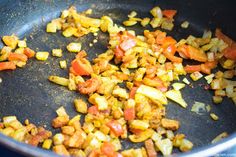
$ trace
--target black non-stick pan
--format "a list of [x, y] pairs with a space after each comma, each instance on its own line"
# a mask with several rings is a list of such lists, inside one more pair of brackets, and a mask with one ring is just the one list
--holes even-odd
[[[217, 27], [221, 28], [226, 34], [236, 40], [236, 6], [235, 1], [219, 0], [116, 0], [16, 0], [0, 0], [0, 36], [7, 35], [14, 33], [22, 38], [27, 37], [27, 42], [29, 47], [35, 50], [46, 51], [50, 51], [54, 48], [62, 48], [64, 52], [63, 58], [70, 62], [75, 54], [67, 53], [65, 46], [72, 41], [78, 41], [82, 42], [83, 47], [88, 53], [89, 59], [92, 60], [96, 55], [105, 51], [108, 39], [108, 35], [104, 33], [99, 33], [98, 37], [98, 41], [93, 47], [89, 47], [89, 43], [94, 39], [90, 35], [80, 38], [64, 38], [60, 33], [54, 34], [49, 34], [45, 32], [46, 23], [52, 19], [58, 17], [61, 11], [74, 4], [80, 12], [92, 7], [93, 11], [92, 16], [97, 17], [104, 15], [110, 15], [114, 21], [120, 24], [126, 18], [128, 13], [133, 10], [137, 11], [140, 17], [150, 16], [148, 12], [153, 7], [157, 5], [165, 9], [177, 9], [178, 13], [175, 19], [175, 26], [174, 30], [168, 33], [178, 39], [185, 38], [189, 35], [200, 36], [206, 28], [214, 31]], [[0, 72], [0, 76], [3, 80], [0, 86], [0, 117], [11, 115], [16, 115], [22, 121], [27, 118], [35, 124], [44, 126], [54, 132], [58, 131], [51, 128], [51, 121], [56, 115], [55, 111], [59, 106], [64, 106], [70, 115], [74, 116], [76, 113], [72, 104], [74, 98], [85, 97], [77, 93], [69, 91], [65, 88], [51, 83], [47, 79], [49, 75], [53, 75], [68, 76], [68, 70], [61, 70], [58, 65], [60, 59], [50, 57], [46, 62], [42, 62], [31, 59], [25, 68], [9, 71]], [[167, 107], [167, 117], [180, 120], [181, 124], [179, 132], [186, 134], [187, 138], [194, 143], [194, 150], [186, 154], [177, 154], [181, 155], [205, 156], [212, 155], [236, 145], [236, 108], [232, 101], [226, 98], [221, 105], [213, 105], [212, 98], [213, 93], [204, 89], [200, 84], [205, 84], [204, 80], [192, 84], [194, 88], [187, 87], [183, 91], [184, 98], [189, 105], [187, 109], [183, 109], [176, 104], [170, 101]], [[0, 135], [0, 144], [16, 152], [29, 156], [53, 156], [56, 154], [44, 150], [19, 143], [7, 137]], [[199, 101], [211, 106], [213, 112], [219, 116], [219, 121], [214, 121], [209, 118], [209, 113], [201, 116], [190, 111], [194, 101]], [[230, 136], [216, 145], [211, 145], [211, 140], [224, 131], [228, 132]], [[187, 29], [181, 29], [180, 24], [186, 20], [190, 22], [190, 27]], [[138, 147], [139, 145], [130, 144], [129, 142], [123, 141], [123, 148]], [[138, 25], [130, 28], [141, 34], [144, 29]], [[179, 153], [175, 149], [173, 153]]]

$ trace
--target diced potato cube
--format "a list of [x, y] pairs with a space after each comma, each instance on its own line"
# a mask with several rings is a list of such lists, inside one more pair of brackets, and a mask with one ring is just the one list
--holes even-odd
[[220, 96], [213, 96], [213, 102], [217, 104], [221, 103], [223, 100], [224, 99]]
[[52, 126], [55, 128], [59, 128], [68, 124], [69, 120], [69, 116], [59, 116], [61, 117], [57, 117], [52, 120]]
[[164, 156], [168, 156], [171, 155], [173, 147], [173, 144], [171, 140], [167, 138], [165, 139], [156, 141], [155, 143], [158, 148]]
[[5, 45], [6, 45], [12, 48], [13, 49], [15, 49], [18, 43], [18, 37], [14, 35], [10, 35], [12, 36], [3, 36], [2, 39]]
[[171, 140], [173, 140], [174, 136], [174, 134], [172, 130], [167, 130], [166, 133], [167, 138]]
[[223, 68], [228, 69], [232, 69], [233, 66], [234, 68], [235, 61], [233, 60], [227, 59], [223, 64]]
[[24, 40], [19, 40], [18, 43], [18, 47], [23, 48], [27, 47], [26, 41]]
[[143, 77], [146, 71], [146, 68], [140, 68], [136, 70], [134, 80], [137, 81], [142, 81], [143, 79]]
[[77, 115], [73, 117], [68, 123], [68, 125], [73, 125], [73, 123], [78, 122], [80, 121], [81, 115]]
[[83, 113], [87, 113], [87, 104], [81, 99], [74, 99], [74, 105], [75, 107], [77, 112]]
[[37, 52], [36, 55], [36, 59], [42, 61], [44, 61], [48, 59], [49, 53], [50, 52]]
[[46, 32], [51, 33], [56, 33], [57, 29], [57, 27], [56, 23], [52, 22], [51, 22], [47, 24]]
[[0, 61], [4, 61], [8, 59], [8, 57], [10, 54], [12, 50], [12, 48], [8, 46], [5, 46], [1, 49], [0, 54], [1, 54], [0, 57]]
[[94, 134], [95, 137], [100, 141], [106, 141], [107, 139], [105, 134], [100, 131], [96, 131]]
[[134, 120], [130, 123], [130, 127], [135, 129], [146, 130], [149, 126], [149, 125], [148, 121], [140, 120]]
[[185, 29], [188, 28], [189, 24], [189, 22], [188, 21], [184, 21], [181, 25], [181, 27]]
[[77, 29], [73, 27], [68, 27], [67, 29], [62, 32], [62, 34], [66, 37], [70, 37], [74, 35], [77, 31]]
[[49, 82], [50, 81], [54, 83], [58, 84], [62, 86], [68, 86], [69, 81], [70, 80], [62, 77], [56, 76], [49, 76], [48, 80], [49, 78]]
[[70, 156], [70, 155], [65, 146], [61, 144], [62, 145], [59, 145], [53, 146], [53, 151], [59, 155], [66, 156]]
[[161, 18], [158, 18], [156, 17], [152, 19], [150, 23], [150, 26], [151, 24], [152, 28], [155, 28], [160, 27], [162, 19], [161, 21]]
[[154, 101], [155, 102], [159, 104], [167, 104], [167, 100], [165, 95], [159, 90], [155, 88], [144, 85], [142, 85], [137, 89], [136, 93], [142, 94], [147, 97]]
[[74, 42], [70, 43], [71, 44], [67, 45], [67, 49], [69, 52], [73, 52], [76, 53], [80, 51], [81, 49], [81, 43], [72, 43]]
[[122, 149], [122, 146], [120, 140], [117, 138], [114, 139], [110, 142], [114, 145], [115, 149], [115, 151], [118, 151]]
[[105, 97], [103, 96], [98, 95], [97, 97], [96, 95], [94, 102], [95, 100], [95, 103], [98, 107], [99, 110], [106, 110], [108, 107], [108, 103]]
[[185, 137], [185, 135], [183, 134], [176, 134], [173, 140], [173, 145], [176, 147], [180, 147], [182, 141]]
[[108, 16], [104, 16], [100, 19], [102, 19], [101, 22], [100, 29], [104, 32], [106, 32], [107, 31], [109, 27], [113, 27], [113, 23], [112, 19]]
[[126, 99], [130, 98], [129, 97], [129, 95], [125, 89], [121, 88], [118, 86], [116, 86], [113, 91], [112, 94], [115, 96], [120, 97]]
[[148, 25], [150, 21], [150, 18], [143, 18], [141, 22], [141, 25], [144, 27]]
[[215, 96], [226, 96], [226, 92], [224, 90], [218, 89], [219, 90], [215, 90]]
[[162, 15], [162, 11], [160, 7], [157, 6], [155, 7], [154, 8], [150, 10], [150, 12], [153, 16], [154, 17], [162, 18], [163, 16]]
[[14, 139], [21, 142], [24, 140], [25, 135], [27, 132], [27, 131], [25, 127], [23, 127], [17, 130], [12, 134], [10, 136]]
[[62, 106], [56, 110], [57, 115], [60, 116], [68, 116], [68, 114], [66, 112], [65, 108]]
[[186, 108], [187, 107], [187, 103], [185, 101], [182, 97], [182, 95], [180, 91], [176, 90], [170, 90], [165, 93], [166, 97], [179, 104], [183, 107]]
[[58, 133], [53, 136], [53, 141], [54, 145], [58, 145], [63, 144], [63, 143], [65, 139], [64, 140], [64, 135], [60, 133]]
[[9, 124], [9, 126], [16, 130], [17, 130], [23, 127], [23, 125], [17, 120], [13, 120], [15, 121], [11, 121]]
[[63, 10], [61, 15], [61, 19], [62, 17], [63, 19], [67, 17], [69, 15], [69, 11], [67, 10]]
[[174, 25], [172, 21], [173, 20], [167, 19], [163, 19], [161, 24], [161, 28], [164, 29], [171, 31], [173, 29]]
[[42, 148], [46, 149], [50, 149], [52, 144], [52, 140], [50, 139], [46, 139], [43, 143]]
[[184, 139], [183, 139], [179, 148], [182, 152], [185, 152], [191, 150], [193, 146], [192, 142], [188, 141], [190, 140]]
[[227, 70], [226, 72], [225, 70], [223, 77], [228, 79], [232, 79], [234, 77], [235, 73], [235, 71], [233, 70]]
[[204, 77], [206, 80], [209, 85], [212, 81], [215, 75], [213, 74], [209, 74], [211, 75], [208, 75]]
[[69, 135], [73, 135], [75, 131], [74, 127], [72, 126], [63, 126], [61, 129], [63, 134]]
[[161, 121], [161, 125], [165, 128], [171, 130], [177, 130], [179, 127], [179, 121], [169, 119], [165, 118], [164, 117]]
[[52, 52], [52, 56], [58, 57], [62, 57], [62, 49], [53, 49]]
[[9, 136], [13, 133], [14, 133], [15, 130], [14, 129], [10, 127], [7, 127], [3, 129], [0, 129], [0, 133], [5, 134], [3, 135]]
[[11, 124], [10, 123], [17, 120], [16, 116], [5, 116], [7, 117], [3, 117], [3, 123], [5, 127], [7, 127]]
[[66, 69], [67, 68], [67, 64], [66, 60], [61, 60], [63, 61], [59, 61], [60, 67], [62, 69]]
[[[92, 132], [95, 128], [93, 124], [91, 123], [84, 123], [83, 128], [84, 131], [88, 134]], [[101, 128], [100, 127], [100, 129], [101, 129]]]
[[191, 77], [193, 81], [196, 81], [203, 77], [203, 75], [199, 72], [192, 72], [194, 73], [190, 74], [190, 78]]

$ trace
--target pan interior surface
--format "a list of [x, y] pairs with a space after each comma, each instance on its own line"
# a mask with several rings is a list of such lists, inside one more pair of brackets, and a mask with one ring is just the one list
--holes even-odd
[[[53, 75], [64, 76], [68, 76], [68, 70], [61, 70], [59, 66], [59, 61], [66, 59], [68, 64], [74, 58], [74, 54], [67, 52], [66, 45], [73, 41], [77, 41], [82, 42], [82, 49], [87, 51], [90, 62], [96, 56], [107, 49], [108, 35], [101, 32], [98, 33], [98, 42], [92, 47], [88, 46], [94, 39], [93, 35], [87, 35], [81, 38], [65, 38], [60, 33], [52, 34], [45, 33], [45, 27], [48, 21], [59, 16], [61, 11], [72, 5], [76, 6], [79, 11], [83, 11], [89, 8], [93, 9], [92, 17], [99, 17], [103, 15], [109, 15], [116, 23], [121, 24], [123, 20], [127, 19], [128, 13], [133, 10], [137, 11], [139, 17], [146, 17], [150, 16], [148, 12], [151, 8], [157, 5], [165, 9], [177, 9], [178, 13], [175, 19], [175, 27], [173, 31], [167, 33], [177, 39], [186, 38], [191, 34], [195, 36], [201, 36], [205, 28], [214, 30], [218, 26], [235, 40], [236, 38], [236, 32], [229, 32], [235, 28], [236, 15], [232, 14], [232, 5], [218, 1], [191, 1], [187, 0], [177, 1], [168, 1], [164, 0], [154, 1], [137, 1], [133, 0], [127, 1], [123, 0], [119, 1], [113, 0], [91, 1], [71, 1], [26, 1], [4, 0], [0, 2], [2, 16], [0, 18], [0, 36], [7, 35], [14, 33], [22, 38], [26, 37], [28, 46], [37, 51], [50, 51], [55, 48], [61, 48], [63, 51], [63, 58], [53, 58], [51, 55], [46, 62], [41, 62], [34, 59], [30, 60], [26, 67], [12, 71], [1, 72], [0, 77], [4, 80], [0, 85], [0, 116], [16, 115], [22, 123], [27, 118], [35, 124], [44, 126], [55, 133], [59, 131], [51, 128], [51, 120], [56, 117], [55, 110], [61, 106], [64, 106], [68, 114], [72, 117], [77, 114], [74, 109], [73, 102], [74, 98], [83, 98], [85, 101], [87, 97], [75, 92], [70, 91], [66, 88], [53, 84], [48, 81], [48, 76]], [[221, 105], [214, 105], [212, 101], [213, 92], [205, 90], [201, 85], [207, 83], [203, 80], [193, 83], [193, 88], [188, 87], [182, 90], [183, 96], [189, 106], [185, 109], [170, 101], [167, 107], [167, 118], [176, 119], [181, 122], [181, 126], [178, 132], [185, 134], [189, 140], [194, 143], [194, 148], [209, 145], [214, 137], [225, 131], [231, 134], [235, 132], [236, 128], [236, 109], [232, 101], [226, 98]], [[211, 112], [216, 113], [219, 117], [219, 121], [213, 121], [208, 114], [198, 115], [190, 111], [194, 101], [202, 102], [211, 106]], [[133, 144], [127, 141], [123, 141], [123, 149], [127, 149], [132, 147], [137, 148], [141, 144]], [[144, 28], [138, 25], [127, 29], [132, 29], [136, 30], [137, 34], [142, 34]], [[190, 22], [190, 27], [186, 30], [181, 28], [180, 24], [186, 20]], [[230, 14], [232, 19], [222, 18]]]

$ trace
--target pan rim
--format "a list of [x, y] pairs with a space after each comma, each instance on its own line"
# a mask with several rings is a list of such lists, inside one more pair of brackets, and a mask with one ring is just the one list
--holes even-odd
[[[210, 144], [205, 146], [199, 147], [189, 152], [184, 153], [172, 154], [172, 156], [177, 157], [175, 156], [184, 157], [200, 157], [198, 156], [205, 157], [215, 155], [218, 153], [222, 152], [234, 146], [236, 146], [236, 133], [233, 133], [228, 137], [224, 139], [223, 139], [219, 142], [214, 144]], [[23, 143], [21, 143], [13, 139], [2, 134], [0, 134], [0, 145], [7, 147], [10, 151], [19, 153], [26, 156], [43, 157], [61, 157], [51, 151], [46, 150]]]

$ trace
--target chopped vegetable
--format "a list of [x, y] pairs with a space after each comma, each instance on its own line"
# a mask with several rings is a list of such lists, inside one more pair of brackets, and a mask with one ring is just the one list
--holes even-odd
[[14, 35], [10, 35], [12, 36], [3, 36], [2, 39], [5, 44], [13, 49], [15, 49], [18, 43], [18, 37]]
[[62, 57], [62, 50], [60, 49], [53, 49], [52, 52], [52, 56], [58, 57]]
[[192, 72], [194, 73], [190, 74], [190, 78], [191, 77], [193, 81], [196, 81], [202, 78], [203, 76], [200, 72], [196, 71], [197, 72]]
[[67, 45], [67, 49], [69, 52], [73, 52], [76, 53], [80, 52], [81, 48], [81, 43], [71, 43]]
[[83, 113], [87, 113], [87, 104], [81, 99], [74, 99], [74, 104], [77, 112]]
[[145, 85], [141, 85], [137, 90], [136, 93], [142, 94], [149, 98], [155, 102], [157, 102], [159, 104], [167, 104], [167, 100], [165, 95], [160, 91], [159, 90]]
[[210, 113], [210, 115], [213, 120], [217, 121], [219, 118], [216, 114], [212, 113]]
[[145, 147], [147, 151], [148, 157], [156, 157], [157, 155], [157, 153], [155, 149], [153, 141], [150, 139], [146, 141], [145, 142]]
[[68, 86], [69, 80], [65, 78], [57, 76], [51, 76], [48, 78], [49, 80], [50, 81], [63, 86]]
[[224, 132], [220, 134], [214, 138], [211, 142], [212, 144], [213, 142], [213, 144], [218, 142], [229, 135], [228, 134], [227, 132]]
[[[77, 54], [70, 64], [68, 78], [56, 76], [49, 76], [49, 81], [65, 87], [72, 91], [77, 91], [88, 96], [89, 105], [83, 99], [74, 99], [75, 111], [80, 112], [71, 119], [63, 106], [56, 110], [57, 116], [52, 121], [52, 126], [62, 131], [56, 134], [50, 140], [51, 132], [36, 126], [27, 121], [24, 126], [13, 116], [4, 117], [3, 121], [0, 125], [0, 132], [19, 141], [28, 143], [34, 146], [42, 145], [44, 149], [51, 149], [59, 155], [90, 157], [104, 156], [111, 157], [131, 156], [154, 157], [159, 150], [164, 156], [171, 155], [173, 146], [184, 152], [192, 149], [193, 143], [186, 139], [184, 134], [173, 134], [180, 126], [180, 121], [166, 118], [166, 110], [167, 98], [186, 108], [187, 104], [183, 98], [180, 89], [184, 88], [186, 84], [191, 85], [185, 76], [189, 73], [194, 82], [204, 77], [209, 85], [203, 87], [214, 91], [213, 103], [221, 103], [226, 95], [236, 103], [236, 82], [231, 80], [235, 74], [235, 51], [236, 43], [217, 29], [215, 38], [210, 31], [205, 31], [202, 37], [197, 37], [190, 35], [185, 39], [177, 41], [166, 33], [158, 29], [154, 31], [144, 30], [143, 34], [137, 36], [135, 31], [126, 29], [114, 23], [110, 16], [105, 16], [98, 18], [87, 17], [92, 13], [91, 8], [79, 14], [74, 6], [63, 11], [60, 17], [51, 21], [47, 25], [46, 31], [53, 33], [60, 31], [64, 37], [74, 37], [79, 38], [90, 33], [95, 37], [89, 44], [91, 46], [98, 41], [98, 31], [108, 32], [109, 44], [106, 51], [90, 61], [86, 58], [87, 54], [83, 49], [81, 52], [82, 45], [76, 41], [69, 43], [66, 49]], [[2, 37], [5, 45], [0, 52], [0, 71], [9, 69], [13, 70], [26, 64], [27, 60], [35, 56], [35, 52], [27, 47], [26, 40], [19, 40], [16, 35]], [[150, 12], [154, 18], [137, 18], [137, 12], [133, 11], [128, 15], [128, 19], [122, 23], [126, 26], [132, 26], [139, 23], [144, 27], [149, 24], [153, 28], [160, 27], [167, 30], [172, 30], [174, 26], [174, 20], [177, 10], [162, 9], [156, 5]], [[119, 152], [122, 148], [120, 139], [128, 139], [132, 142], [145, 142], [145, 148], [130, 149]], [[194, 102], [191, 111], [201, 115], [210, 111], [211, 107], [200, 102]], [[49, 52], [36, 52], [36, 60], [47, 60]], [[52, 49], [52, 56], [62, 57], [62, 49]], [[218, 63], [227, 71], [220, 71], [215, 74], [211, 73]], [[61, 68], [67, 69], [66, 59], [59, 62]], [[186, 65], [185, 60], [195, 60], [194, 65]], [[213, 113], [209, 113], [213, 120], [218, 120], [218, 116]], [[190, 24], [186, 21], [181, 24], [184, 29]], [[174, 82], [183, 78], [184, 83]], [[226, 136], [225, 132], [219, 138]], [[83, 118], [80, 113], [85, 114]]]
[[188, 107], [187, 106], [187, 103], [185, 101], [182, 97], [181, 92], [177, 90], [170, 90], [165, 93], [166, 97], [174, 101], [179, 104], [184, 108]]
[[179, 127], [179, 122], [178, 121], [164, 118], [161, 120], [161, 125], [165, 128], [171, 130], [177, 130]]
[[67, 64], [66, 60], [61, 60], [63, 61], [59, 61], [60, 67], [62, 69], [66, 69], [67, 68]]
[[188, 21], [184, 21], [181, 25], [181, 27], [185, 29], [189, 27], [189, 22]]
[[36, 54], [36, 58], [37, 60], [44, 61], [48, 59], [49, 53], [47, 52], [37, 52]]
[[173, 83], [172, 85], [175, 90], [179, 90], [185, 87], [185, 84], [181, 83]]
[[16, 64], [13, 62], [0, 62], [0, 71], [7, 70], [15, 70], [16, 68]]

